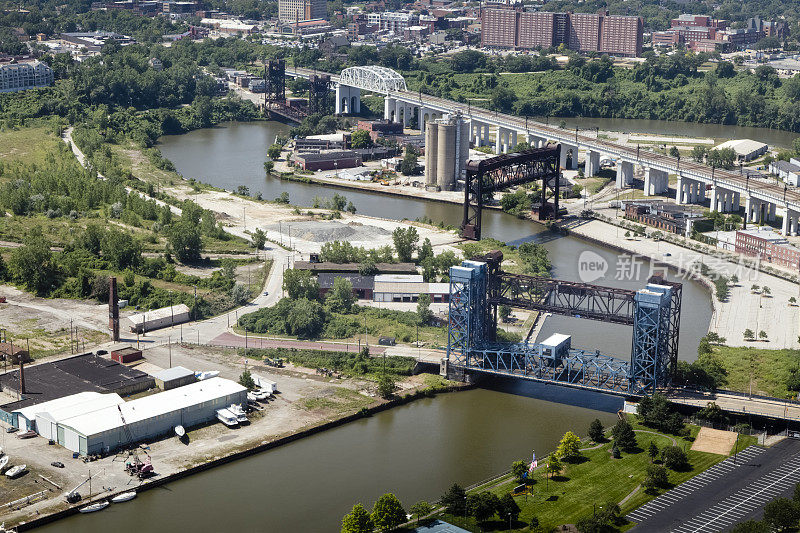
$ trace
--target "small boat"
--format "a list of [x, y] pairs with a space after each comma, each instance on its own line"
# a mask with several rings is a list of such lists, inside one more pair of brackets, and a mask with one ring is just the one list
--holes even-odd
[[218, 371], [203, 371], [201, 372], [197, 372], [195, 373], [195, 377], [200, 381], [208, 379], [219, 376], [220, 372]]
[[84, 513], [90, 513], [102, 510], [109, 506], [109, 501], [103, 501], [93, 504], [89, 505], [79, 509], [79, 512]]
[[134, 491], [130, 491], [128, 492], [122, 493], [116, 496], [112, 497], [110, 501], [113, 503], [120, 503], [129, 501], [135, 498], [138, 494]]
[[255, 393], [251, 392], [249, 392], [248, 391], [247, 396], [248, 401], [253, 402], [259, 401]]
[[26, 463], [21, 465], [13, 466], [5, 472], [6, 476], [12, 479], [20, 476], [27, 471], [27, 467]]
[[235, 415], [239, 423], [244, 423], [249, 421], [244, 410], [240, 405], [236, 404], [231, 404], [228, 410]]
[[3, 471], [7, 466], [9, 462], [10, 458], [7, 454], [1, 458], [0, 459], [0, 473], [4, 472]]
[[268, 391], [263, 389], [258, 389], [252, 393], [256, 399], [258, 401], [262, 401], [268, 399], [271, 395], [272, 394]]
[[23, 433], [19, 433], [16, 438], [23, 439], [27, 439], [35, 437], [38, 435], [36, 431], [30, 430]]
[[182, 438], [186, 433], [185, 429], [182, 425], [178, 425], [174, 427], [174, 431], [176, 435], [180, 438]]
[[238, 425], [238, 419], [236, 415], [232, 413], [226, 408], [221, 408], [216, 411], [216, 415], [218, 419], [228, 427], [234, 427]]

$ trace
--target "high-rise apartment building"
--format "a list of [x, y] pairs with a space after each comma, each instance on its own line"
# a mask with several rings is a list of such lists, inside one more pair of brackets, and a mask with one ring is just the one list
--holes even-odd
[[613, 16], [605, 14], [577, 13], [557, 13], [525, 11], [518, 9], [486, 7], [482, 10], [482, 45], [492, 47], [527, 49], [565, 45], [570, 49], [582, 52], [597, 52], [629, 57], [640, 56], [642, 48], [643, 26], [641, 17], [629, 16]]
[[278, 0], [278, 16], [281, 23], [318, 19], [327, 19], [327, 9], [326, 0]]

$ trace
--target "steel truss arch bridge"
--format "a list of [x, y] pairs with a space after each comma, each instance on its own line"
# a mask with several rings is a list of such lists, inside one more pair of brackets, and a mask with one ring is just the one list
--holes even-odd
[[393, 91], [407, 91], [406, 83], [402, 75], [391, 69], [385, 67], [372, 65], [366, 66], [349, 67], [343, 70], [339, 77], [339, 83], [347, 86], [378, 93], [387, 93]]
[[[474, 371], [497, 374], [621, 395], [644, 395], [668, 385], [671, 371], [676, 363], [682, 286], [657, 277], [651, 278], [645, 288], [637, 291], [613, 288], [546, 278], [505, 273], [500, 268], [501, 252], [492, 252], [480, 260], [466, 261], [450, 270], [450, 294], [447, 357], [442, 363], [446, 374]], [[593, 351], [572, 348], [568, 336], [561, 335], [560, 344], [506, 343], [496, 341], [497, 305], [503, 305], [633, 326], [631, 358], [629, 362]]]

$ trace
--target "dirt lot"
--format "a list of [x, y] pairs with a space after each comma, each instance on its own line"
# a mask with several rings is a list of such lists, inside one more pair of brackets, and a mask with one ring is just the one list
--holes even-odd
[[[251, 372], [278, 382], [278, 393], [269, 401], [260, 404], [262, 410], [249, 414], [251, 423], [232, 430], [218, 423], [188, 430], [188, 445], [170, 437], [149, 444], [149, 452], [159, 477], [291, 434], [303, 429], [359, 410], [378, 401], [374, 394], [374, 384], [361, 380], [328, 378], [316, 375], [313, 370], [289, 367], [281, 369], [256, 366], [249, 360], [246, 364]], [[12, 458], [11, 464], [27, 463], [30, 472], [16, 481], [0, 481], [0, 522], [17, 523], [67, 506], [63, 494], [92, 475], [92, 493], [100, 496], [131, 489], [139, 483], [124, 473], [124, 458], [109, 457], [89, 463], [71, 457], [71, 452], [57, 445], [50, 445], [42, 438], [21, 440], [1, 432], [0, 442]], [[221, 377], [236, 380], [245, 368], [245, 360], [229, 348], [174, 346], [157, 346], [144, 351], [145, 360], [138, 368], [152, 373], [166, 367], [180, 365], [195, 370], [218, 370]], [[48, 499], [22, 508], [8, 509], [2, 504], [47, 489]], [[400, 384], [402, 391], [424, 383], [420, 376], [415, 376]], [[57, 489], [40, 478], [40, 473], [62, 487]], [[67, 468], [61, 469], [50, 466], [51, 461], [62, 461]], [[85, 502], [88, 496], [88, 483], [80, 490]]]
[[17, 340], [28, 339], [33, 357], [39, 358], [59, 352], [69, 351], [70, 339], [70, 325], [78, 328], [78, 340], [88, 348], [108, 340], [108, 307], [94, 302], [63, 299], [50, 299], [38, 298], [10, 286], [2, 285], [0, 289], [0, 295], [7, 298], [7, 303], [0, 303], [0, 326], [8, 332], [9, 337]]

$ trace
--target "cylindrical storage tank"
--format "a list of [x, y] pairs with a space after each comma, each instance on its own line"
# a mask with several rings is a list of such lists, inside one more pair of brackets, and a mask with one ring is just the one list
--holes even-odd
[[425, 137], [425, 180], [426, 186], [435, 186], [437, 183], [437, 160], [438, 138], [438, 132], [437, 125], [430, 121], [427, 125]]
[[459, 161], [458, 166], [459, 172], [456, 176], [456, 180], [460, 179], [462, 172], [466, 167], [466, 162], [469, 158], [470, 134], [470, 123], [465, 120], [461, 120], [461, 134], [459, 140], [460, 144]]
[[442, 121], [438, 126], [437, 175], [438, 184], [441, 189], [448, 191], [454, 189], [454, 181], [455, 161], [457, 148], [456, 143], [456, 125], [449, 122]]

